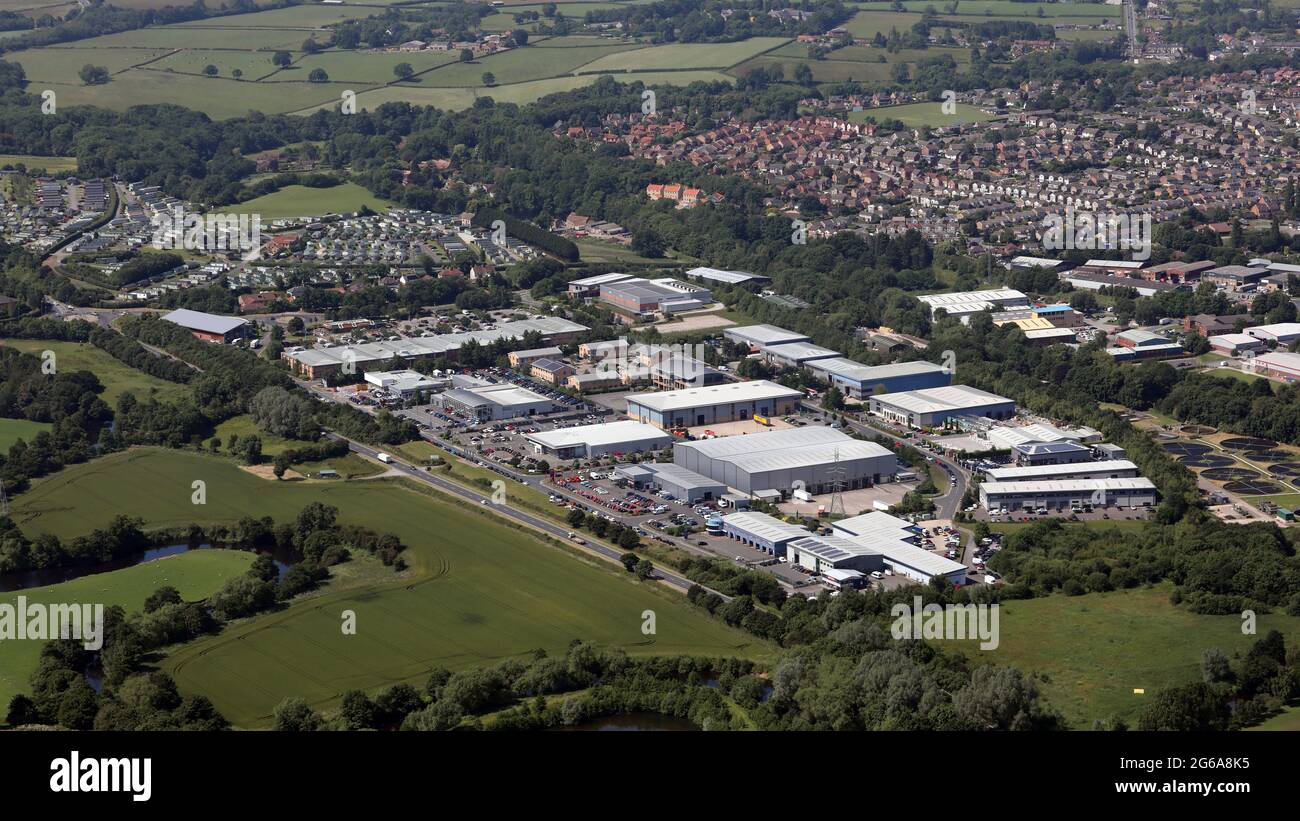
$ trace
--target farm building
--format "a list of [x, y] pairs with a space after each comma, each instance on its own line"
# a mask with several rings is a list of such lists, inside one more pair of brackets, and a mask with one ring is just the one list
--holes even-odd
[[948, 386], [952, 377], [943, 366], [926, 361], [905, 362], [879, 366], [869, 366], [841, 357], [811, 361], [807, 367], [816, 375], [838, 388], [847, 396], [862, 399], [872, 394], [879, 387], [883, 387], [885, 393]]
[[697, 426], [748, 419], [757, 414], [765, 417], [789, 414], [797, 409], [802, 392], [765, 380], [757, 380], [748, 382], [728, 383], [704, 387], [654, 392], [629, 394], [626, 398], [628, 417], [665, 429]]
[[898, 471], [898, 460], [893, 452], [877, 444], [852, 438], [830, 427], [819, 426], [779, 430], [747, 435], [675, 443], [673, 462], [722, 482], [743, 493], [752, 494], [761, 490], [789, 491], [801, 487], [812, 495], [830, 492], [834, 481], [841, 481], [843, 490], [853, 490], [892, 480]]
[[555, 456], [561, 459], [599, 458], [610, 454], [625, 454], [663, 448], [674, 442], [672, 436], [653, 426], [630, 420], [556, 429], [527, 435], [527, 440], [532, 443], [537, 452]]
[[1103, 507], [1122, 506], [1149, 506], [1156, 503], [1156, 490], [1154, 484], [1147, 478], [1108, 478], [1035, 481], [986, 481], [979, 485], [980, 504], [987, 509], [1005, 508], [1009, 510], [1032, 509], [1060, 510], [1087, 505]]
[[964, 385], [952, 385], [944, 387], [875, 395], [870, 397], [870, 410], [872, 414], [897, 423], [918, 427], [936, 427], [948, 420], [964, 417], [982, 417], [1002, 420], [1014, 417], [1016, 410], [1015, 401]]
[[187, 329], [197, 338], [207, 341], [225, 343], [248, 335], [249, 321], [243, 318], [222, 316], [185, 309], [177, 309], [163, 316], [162, 319]]

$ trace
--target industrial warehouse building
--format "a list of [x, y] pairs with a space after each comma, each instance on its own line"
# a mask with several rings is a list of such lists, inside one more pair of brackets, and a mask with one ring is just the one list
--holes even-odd
[[494, 329], [421, 337], [411, 337], [395, 340], [309, 349], [297, 347], [287, 348], [281, 355], [296, 373], [315, 379], [351, 372], [361, 375], [370, 370], [387, 370], [419, 360], [443, 357], [454, 359], [459, 348], [472, 340], [480, 345], [490, 345], [502, 340], [521, 339], [526, 333], [536, 332], [546, 341], [562, 344], [589, 330], [586, 326], [556, 317], [534, 317], [527, 319], [501, 323]]
[[187, 329], [197, 338], [207, 341], [218, 342], [228, 342], [247, 335], [249, 323], [246, 319], [216, 315], [185, 309], [178, 309], [164, 315], [162, 319]]
[[724, 338], [730, 341], [748, 345], [752, 348], [760, 351], [765, 350], [767, 346], [800, 342], [811, 342], [811, 337], [768, 324], [754, 325], [728, 328], [723, 331]]
[[1082, 479], [1047, 481], [986, 481], [979, 485], [980, 504], [987, 509], [1005, 508], [1009, 510], [1032, 509], [1060, 510], [1088, 505], [1101, 507], [1124, 506], [1150, 506], [1156, 503], [1156, 488], [1148, 478], [1122, 478], [1118, 479]]
[[999, 482], [1081, 479], [1133, 478], [1139, 475], [1138, 467], [1130, 460], [1108, 460], [1083, 462], [1068, 464], [1046, 464], [995, 468], [985, 471], [988, 480]]
[[451, 381], [445, 378], [433, 378], [412, 370], [397, 370], [395, 371], [375, 371], [365, 374], [365, 382], [402, 397], [424, 394], [446, 387]]
[[673, 437], [657, 427], [631, 420], [624, 420], [616, 422], [555, 429], [527, 435], [527, 440], [532, 443], [537, 452], [563, 459], [591, 459], [664, 448], [673, 443]]
[[965, 565], [919, 547], [920, 528], [908, 521], [884, 512], [876, 511], [832, 523], [833, 534], [853, 543], [882, 554], [885, 566], [897, 574], [919, 582], [927, 582], [936, 577], [941, 577], [957, 585], [965, 583], [967, 570]]
[[831, 492], [836, 481], [840, 482], [842, 490], [853, 490], [892, 480], [898, 471], [898, 460], [893, 452], [875, 443], [855, 439], [829, 427], [819, 426], [779, 430], [754, 434], [676, 443], [674, 447], [674, 463], [710, 477], [748, 495], [765, 490], [787, 491], [800, 487], [813, 495]]
[[845, 395], [859, 399], [869, 396], [879, 387], [883, 387], [883, 392], [890, 393], [946, 386], [950, 384], [951, 374], [942, 366], [931, 362], [919, 361], [870, 366], [845, 358], [837, 357], [808, 362], [807, 366], [812, 373], [840, 389]]
[[789, 342], [776, 345], [768, 345], [763, 352], [763, 358], [771, 364], [789, 368], [796, 368], [820, 360], [841, 357], [840, 352], [829, 349], [807, 342]]
[[1285, 352], [1274, 352], [1254, 357], [1250, 362], [1255, 373], [1266, 376], [1290, 382], [1300, 380], [1300, 354]]
[[669, 278], [651, 280], [634, 277], [600, 285], [600, 299], [616, 309], [634, 315], [659, 313], [668, 314], [701, 308], [713, 303], [712, 294], [708, 289]]
[[726, 487], [721, 483], [672, 463], [661, 463], [643, 462], [638, 464], [621, 466], [613, 471], [616, 477], [624, 479], [637, 488], [653, 488], [668, 492], [675, 499], [692, 504], [720, 498], [726, 493]]
[[964, 385], [953, 385], [943, 387], [870, 396], [870, 413], [893, 422], [918, 427], [938, 427], [948, 420], [964, 417], [981, 417], [1001, 420], [1015, 417], [1016, 406], [1013, 400]]
[[1282, 346], [1288, 346], [1300, 338], [1300, 323], [1294, 322], [1285, 322], [1248, 327], [1244, 328], [1244, 333], [1264, 342]]
[[804, 527], [788, 523], [767, 514], [752, 512], [740, 512], [726, 515], [722, 518], [724, 534], [747, 545], [778, 557], [787, 555], [787, 548], [790, 543], [809, 537], [811, 533]]
[[677, 390], [630, 394], [626, 397], [627, 417], [665, 429], [698, 426], [749, 419], [756, 415], [767, 417], [785, 415], [795, 411], [803, 394], [799, 391], [765, 380], [751, 381]]
[[552, 400], [534, 392], [508, 383], [464, 388], [453, 388], [440, 395], [443, 407], [465, 413], [479, 421], [498, 421], [549, 413], [561, 409]]
[[790, 542], [785, 549], [788, 562], [818, 573], [823, 573], [834, 570], [853, 570], [863, 573], [869, 573], [885, 569], [885, 555], [872, 547], [836, 535], [822, 536], [809, 536]]
[[1044, 465], [1065, 465], [1090, 461], [1093, 457], [1092, 449], [1072, 441], [1058, 441], [1056, 442], [1035, 442], [1019, 443], [1012, 446], [1012, 454], [1016, 464], [1023, 466]]
[[1030, 303], [1027, 296], [1018, 290], [1010, 289], [994, 289], [982, 291], [921, 295], [916, 298], [931, 309], [932, 318], [937, 318], [939, 309], [945, 310], [948, 316], [959, 318], [964, 323], [968, 322], [971, 315], [988, 311], [1028, 307]]
[[786, 557], [789, 562], [818, 573], [833, 575], [834, 571], [852, 571], [869, 573], [889, 568], [899, 575], [924, 583], [937, 576], [959, 585], [966, 580], [966, 566], [919, 548], [919, 528], [907, 521], [882, 512], [873, 512], [834, 523], [832, 535], [816, 535], [803, 528], [760, 513], [743, 512], [723, 516], [723, 533], [729, 537], [759, 550]]
[[1020, 444], [1065, 442], [1084, 443], [1100, 442], [1103, 437], [1101, 433], [1095, 429], [1087, 427], [1063, 428], [1043, 422], [1038, 422], [1029, 425], [1017, 426], [998, 425], [991, 428], [984, 434], [992, 448], [1006, 450]]

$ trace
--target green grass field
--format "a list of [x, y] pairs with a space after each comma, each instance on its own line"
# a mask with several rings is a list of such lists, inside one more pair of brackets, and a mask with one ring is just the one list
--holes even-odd
[[388, 53], [356, 52], [332, 50], [310, 55], [305, 55], [292, 66], [276, 74], [270, 79], [274, 82], [301, 82], [316, 68], [324, 69], [332, 81], [377, 84], [395, 82], [394, 67], [402, 63], [408, 63], [417, 74], [456, 61], [459, 55], [450, 52]]
[[[243, 51], [224, 49], [191, 49], [172, 53], [146, 65], [149, 70], [201, 75], [205, 67], [210, 64], [217, 68], [219, 77], [230, 78], [236, 69], [242, 72], [241, 80], [252, 81], [275, 73], [280, 70], [271, 62], [275, 51]], [[303, 54], [290, 52], [295, 59], [301, 59]]]
[[850, 115], [850, 119], [857, 121], [864, 121], [869, 117], [881, 122], [890, 119], [896, 119], [911, 127], [922, 126], [939, 127], [974, 122], [984, 122], [994, 118], [975, 107], [965, 104], [956, 104], [955, 113], [951, 115], [944, 113], [939, 102], [933, 102], [884, 107], [855, 112]]
[[[539, 648], [560, 654], [572, 639], [580, 638], [642, 654], [694, 654], [769, 657], [771, 648], [714, 620], [655, 586], [633, 583], [620, 571], [575, 558], [482, 511], [414, 490], [390, 479], [333, 483], [269, 482], [253, 477], [224, 459], [188, 452], [139, 449], [106, 457], [47, 478], [13, 501], [13, 516], [27, 532], [69, 536], [103, 524], [118, 513], [143, 516], [155, 527], [267, 515], [286, 519], [312, 500], [338, 506], [345, 521], [397, 534], [409, 548], [404, 554], [413, 570], [389, 582], [323, 593], [276, 613], [239, 623], [219, 635], [186, 645], [163, 662], [185, 692], [204, 693], [231, 721], [248, 727], [265, 724], [274, 705], [290, 694], [328, 710], [347, 688], [375, 689], [400, 681], [421, 683], [433, 665], [461, 668], [489, 664]], [[339, 629], [342, 610], [356, 612], [358, 634], [345, 637]], [[642, 612], [655, 610], [659, 632], [650, 638], [640, 633]], [[207, 483], [207, 505], [191, 505], [191, 482], [199, 478]]]
[[79, 71], [87, 64], [105, 67], [111, 74], [117, 74], [134, 66], [154, 60], [168, 53], [164, 48], [42, 48], [21, 51], [7, 57], [22, 65], [28, 79], [36, 83], [48, 82], [80, 85]]
[[128, 390], [141, 400], [155, 397], [164, 400], [172, 400], [188, 394], [187, 386], [153, 377], [124, 364], [103, 351], [89, 344], [45, 340], [3, 339], [0, 344], [40, 357], [45, 350], [54, 351], [56, 368], [61, 371], [85, 370], [94, 373], [106, 389], [99, 395], [111, 407], [115, 406], [118, 398]]
[[[1170, 585], [1074, 597], [1055, 595], [1046, 598], [1006, 602], [1001, 605], [999, 649], [981, 652], [973, 642], [955, 643], [975, 661], [1015, 666], [1025, 672], [1046, 673], [1048, 681], [1039, 683], [1049, 702], [1063, 713], [1075, 729], [1089, 729], [1093, 720], [1120, 716], [1133, 723], [1145, 701], [1159, 688], [1198, 680], [1202, 651], [1214, 646], [1231, 655], [1245, 651], [1272, 628], [1284, 632], [1289, 647], [1300, 640], [1300, 618], [1276, 614], [1259, 615], [1256, 636], [1242, 635], [1240, 617], [1197, 615], [1169, 603]], [[1145, 695], [1134, 694], [1134, 688], [1145, 689]]]
[[757, 37], [733, 43], [701, 44], [672, 44], [647, 47], [606, 56], [582, 66], [580, 73], [659, 71], [699, 68], [727, 68], [787, 43], [788, 39], [773, 37]]
[[0, 154], [0, 168], [11, 165], [21, 164], [27, 167], [29, 171], [36, 171], [42, 169], [49, 173], [56, 173], [64, 171], [76, 171], [79, 163], [75, 157], [54, 157], [27, 155]]
[[0, 454], [6, 453], [19, 438], [29, 442], [39, 433], [50, 430], [52, 426], [48, 423], [36, 422], [23, 419], [2, 418], [0, 422]]
[[[1094, 3], [1059, 2], [1047, 3], [1015, 2], [1011, 0], [959, 0], [955, 14], [967, 16], [982, 16], [986, 14], [1008, 17], [1025, 17], [1036, 18], [1040, 7], [1044, 16], [1050, 18], [1080, 16], [1113, 17], [1118, 13], [1117, 7]], [[908, 12], [922, 13], [928, 8], [934, 8], [941, 16], [950, 17], [948, 2], [934, 2], [930, 0], [904, 0], [903, 6]], [[847, 4], [874, 13], [878, 10], [890, 10], [892, 3], [878, 0], [874, 2], [858, 2]]]
[[[29, 602], [119, 605], [130, 613], [140, 610], [147, 596], [163, 585], [174, 586], [186, 600], [196, 600], [212, 594], [228, 579], [245, 572], [254, 558], [253, 553], [227, 550], [198, 550], [107, 573], [86, 576], [56, 585], [0, 594], [0, 603], [14, 604], [19, 595], [25, 596]], [[38, 662], [42, 641], [10, 641], [0, 647], [0, 704], [7, 704], [15, 693], [29, 691], [28, 678]]]
[[226, 208], [227, 213], [259, 214], [263, 221], [304, 216], [316, 216], [332, 213], [348, 213], [357, 211], [364, 205], [379, 213], [386, 210], [392, 203], [376, 197], [364, 188], [354, 183], [347, 182], [328, 188], [313, 188], [297, 185], [286, 186], [275, 192]]
[[[255, 434], [261, 441], [264, 461], [268, 462], [287, 449], [302, 447], [309, 443], [276, 436], [260, 429], [249, 415], [240, 415], [227, 420], [218, 425], [213, 435], [220, 439], [223, 454], [231, 434], [243, 438]], [[343, 456], [320, 461], [292, 464], [291, 469], [314, 477], [317, 472], [326, 468], [335, 470], [344, 478], [356, 478], [374, 475], [383, 471], [383, 466], [354, 454], [350, 453]]]
[[513, 49], [481, 57], [470, 63], [455, 62], [436, 69], [421, 78], [423, 84], [438, 87], [470, 87], [482, 85], [481, 76], [486, 72], [492, 73], [497, 83], [502, 85], [539, 80], [568, 74], [600, 59], [625, 52], [636, 47], [628, 45], [603, 44], [584, 47], [558, 48], [532, 48]]

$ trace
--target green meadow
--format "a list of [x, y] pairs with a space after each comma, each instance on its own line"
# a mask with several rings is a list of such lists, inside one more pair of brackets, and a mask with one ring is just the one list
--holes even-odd
[[278, 191], [223, 209], [231, 213], [258, 214], [265, 221], [303, 216], [317, 216], [332, 213], [352, 213], [365, 206], [381, 213], [392, 204], [373, 195], [363, 187], [351, 182], [346, 182], [327, 188], [315, 188], [298, 185], [285, 186]]
[[[120, 570], [87, 576], [50, 586], [0, 593], [0, 603], [15, 605], [19, 594], [32, 603], [84, 603], [122, 606], [127, 612], [139, 611], [148, 595], [165, 584], [175, 587], [186, 600], [197, 600], [212, 594], [227, 580], [245, 572], [254, 558], [253, 553], [227, 550], [196, 550]], [[42, 641], [8, 641], [0, 646], [0, 704], [7, 704], [14, 694], [29, 691], [28, 679], [38, 662]]]
[[183, 385], [156, 378], [130, 367], [90, 344], [47, 340], [3, 339], [0, 344], [40, 357], [45, 350], [53, 351], [56, 368], [61, 371], [85, 370], [95, 374], [105, 389], [99, 396], [111, 407], [115, 407], [118, 398], [124, 393], [130, 391], [140, 400], [156, 397], [160, 399], [175, 399], [187, 394], [188, 388]]
[[[12, 503], [13, 517], [28, 534], [47, 532], [68, 537], [104, 524], [119, 513], [142, 516], [153, 527], [235, 520], [242, 516], [272, 515], [283, 522], [313, 500], [339, 507], [342, 520], [398, 535], [408, 547], [403, 555], [412, 569], [390, 580], [314, 595], [278, 612], [249, 619], [172, 652], [161, 665], [175, 676], [183, 692], [206, 694], [229, 719], [242, 726], [265, 725], [274, 706], [287, 695], [300, 695], [319, 708], [331, 709], [347, 688], [378, 689], [400, 681], [420, 684], [434, 665], [455, 669], [490, 664], [539, 649], [561, 654], [574, 638], [638, 653], [770, 656], [773, 648], [714, 620], [658, 586], [633, 582], [619, 569], [571, 554], [487, 513], [390, 479], [344, 482], [274, 482], [252, 476], [225, 459], [189, 452], [138, 448], [68, 469], [42, 480]], [[357, 635], [343, 635], [339, 624], [345, 610], [356, 612]], [[654, 610], [658, 632], [650, 637], [641, 633], [642, 613]], [[191, 504], [192, 481], [206, 482], [206, 505]]]
[[50, 430], [51, 426], [49, 423], [37, 422], [21, 419], [2, 418], [0, 422], [0, 454], [7, 453], [11, 446], [19, 439], [30, 442], [38, 433]]
[[1282, 631], [1290, 648], [1300, 641], [1300, 618], [1275, 613], [1258, 615], [1257, 635], [1243, 635], [1240, 617], [1199, 615], [1169, 603], [1172, 586], [1164, 584], [1153, 587], [1072, 597], [1056, 595], [1038, 599], [1007, 601], [1000, 605], [1000, 647], [991, 651], [980, 651], [976, 642], [956, 642], [957, 646], [975, 662], [1008, 665], [1046, 678], [1038, 683], [1050, 703], [1062, 712], [1074, 729], [1089, 729], [1094, 720], [1120, 716], [1133, 725], [1145, 701], [1161, 688], [1200, 680], [1200, 659], [1204, 650], [1215, 646], [1230, 656], [1244, 652], [1271, 629]]
[[983, 122], [994, 118], [973, 106], [965, 104], [956, 104], [955, 113], [950, 115], [943, 112], [941, 102], [919, 103], [870, 109], [850, 114], [850, 120], [864, 121], [872, 117], [877, 123], [890, 119], [896, 119], [911, 127], [924, 126], [939, 127], [974, 122]]

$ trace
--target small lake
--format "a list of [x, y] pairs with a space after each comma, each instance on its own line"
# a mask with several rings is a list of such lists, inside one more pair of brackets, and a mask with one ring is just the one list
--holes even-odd
[[[213, 545], [175, 544], [153, 548], [105, 562], [36, 570], [5, 574], [0, 574], [0, 592], [10, 592], [52, 585], [91, 575], [123, 569], [181, 554], [193, 550], [211, 549]], [[274, 558], [278, 573], [281, 578], [295, 560], [290, 551], [277, 550], [266, 551]]]
[[640, 712], [604, 717], [590, 720], [577, 725], [556, 727], [557, 730], [572, 731], [620, 732], [655, 731], [700, 731], [699, 727], [687, 719], [656, 713]]

